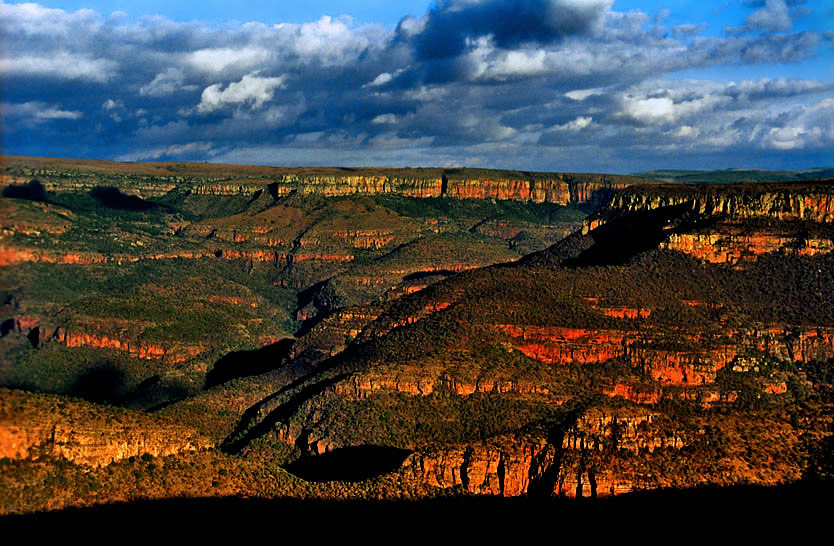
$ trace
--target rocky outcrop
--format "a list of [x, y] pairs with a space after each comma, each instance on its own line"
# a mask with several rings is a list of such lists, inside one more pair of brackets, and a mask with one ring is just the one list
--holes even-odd
[[834, 184], [830, 179], [812, 183], [713, 185], [642, 186], [638, 188], [624, 189], [613, 196], [604, 208], [591, 216], [584, 222], [583, 233], [587, 233], [615, 219], [631, 213], [679, 207], [701, 217], [719, 217], [735, 219], [758, 219], [808, 221], [820, 223], [834, 223]]
[[553, 327], [518, 327], [511, 325], [499, 325], [498, 329], [511, 336], [514, 340], [513, 346], [526, 356], [550, 364], [566, 365], [573, 363], [587, 364], [604, 362], [625, 354], [626, 332]]
[[650, 405], [658, 403], [662, 398], [663, 393], [662, 389], [656, 388], [650, 388], [648, 389], [637, 386], [624, 383], [615, 383], [609, 387], [603, 388], [602, 392], [611, 397], [619, 397], [638, 404], [643, 404]]
[[717, 372], [747, 355], [771, 356], [779, 359], [801, 362], [834, 358], [834, 330], [820, 327], [762, 326], [741, 331], [727, 330], [724, 336], [733, 342], [709, 341], [708, 337], [696, 331], [676, 334], [680, 342], [670, 344], [660, 332], [647, 325], [644, 330], [613, 330], [531, 326], [501, 324], [494, 327], [510, 337], [513, 347], [529, 357], [548, 364], [563, 366], [571, 364], [594, 364], [616, 359], [625, 359], [653, 380], [663, 385], [694, 386], [710, 384], [715, 381]]
[[315, 365], [326, 359], [339, 353], [360, 334], [365, 327], [379, 316], [381, 309], [375, 306], [356, 306], [340, 309], [328, 314], [309, 331], [296, 342], [288, 353], [288, 360], [293, 361], [302, 361], [309, 365]]
[[126, 340], [103, 335], [83, 332], [69, 331], [60, 327], [48, 339], [53, 339], [69, 347], [90, 347], [114, 350], [124, 352], [135, 358], [150, 360], [159, 360], [170, 364], [184, 362], [198, 355], [204, 350], [201, 345], [173, 344], [169, 347], [133, 340]]
[[562, 447], [571, 450], [580, 450], [603, 451], [607, 450], [624, 451], [636, 454], [642, 451], [652, 452], [658, 449], [679, 449], [685, 446], [685, 442], [681, 435], [657, 426], [655, 422], [660, 414], [647, 410], [624, 408], [616, 409], [594, 408], [580, 415], [574, 425], [568, 429], [564, 437]]
[[104, 408], [83, 402], [21, 392], [0, 390], [0, 458], [32, 460], [44, 457], [63, 458], [80, 465], [97, 467], [130, 457], [169, 455], [211, 447], [210, 441], [186, 426], [166, 423], [145, 415], [114, 408]]
[[8, 266], [26, 262], [84, 265], [111, 263], [119, 264], [151, 260], [218, 258], [233, 260], [247, 260], [288, 264], [295, 262], [316, 261], [346, 262], [354, 259], [353, 254], [327, 253], [290, 253], [260, 250], [219, 249], [211, 250], [181, 251], [147, 254], [101, 254], [90, 252], [63, 252], [47, 250], [35, 250], [23, 248], [0, 247], [0, 266]]
[[343, 231], [335, 231], [332, 235], [337, 238], [347, 240], [354, 248], [371, 249], [379, 249], [388, 245], [397, 238], [390, 231], [384, 230], [347, 230]]
[[118, 325], [104, 322], [58, 327], [44, 323], [39, 317], [29, 316], [19, 316], [10, 318], [3, 322], [4, 328], [3, 335], [13, 332], [26, 336], [35, 347], [47, 342], [57, 342], [69, 347], [88, 347], [118, 351], [143, 360], [157, 360], [170, 364], [184, 362], [193, 358], [205, 351], [203, 345], [173, 342], [166, 346], [137, 339], [142, 324], [132, 324], [128, 321], [119, 321], [124, 328], [138, 331], [136, 336], [120, 336], [100, 331], [102, 327], [107, 330], [119, 330]]
[[347, 379], [336, 384], [334, 390], [336, 394], [361, 399], [380, 392], [389, 391], [399, 392], [414, 395], [427, 396], [439, 389], [460, 396], [467, 396], [478, 393], [549, 394], [549, 388], [531, 381], [525, 382], [495, 379], [486, 377], [472, 381], [444, 375], [404, 374], [364, 373], [366, 374], [356, 374]]
[[136, 262], [146, 260], [162, 260], [183, 258], [188, 259], [197, 259], [217, 256], [216, 252], [208, 250], [186, 251], [177, 251], [161, 253], [143, 254], [103, 254], [91, 252], [63, 252], [51, 250], [8, 247], [0, 246], [0, 266], [8, 266], [26, 262], [64, 264], [87, 265], [110, 263], [117, 264]]
[[72, 169], [45, 166], [30, 167], [31, 158], [6, 157], [7, 162], [15, 169], [15, 175], [3, 175], [0, 185], [21, 185], [36, 179], [47, 192], [87, 192], [100, 187], [113, 187], [126, 194], [144, 197], [156, 197], [171, 192], [210, 196], [238, 196], [251, 197], [268, 191], [275, 199], [296, 192], [330, 197], [359, 194], [389, 194], [415, 198], [444, 197], [466, 199], [496, 199], [598, 206], [603, 204], [618, 190], [632, 184], [653, 183], [650, 179], [627, 176], [572, 173], [538, 173], [473, 169], [370, 169], [294, 168], [185, 165], [177, 164], [171, 169], [183, 174], [162, 174], [166, 164], [157, 164], [155, 168], [144, 169], [103, 162], [87, 162], [85, 172], [82, 160]]
[[809, 256], [831, 252], [834, 248], [834, 240], [822, 238], [795, 237], [769, 233], [743, 234], [729, 234], [721, 232], [711, 233], [691, 233], [671, 234], [668, 240], [660, 244], [660, 248], [682, 252], [706, 262], [735, 264], [754, 261], [762, 254], [777, 252], [790, 255]]
[[163, 456], [210, 447], [208, 442], [187, 428], [175, 426], [146, 430], [133, 426], [107, 426], [103, 423], [47, 423], [40, 426], [18, 426], [7, 423], [0, 423], [0, 458], [21, 459], [37, 459], [41, 457], [52, 457], [63, 458], [80, 465], [99, 467], [130, 457], [151, 456]]
[[[590, 453], [633, 453], [662, 451], [673, 452], [685, 446], [686, 442], [683, 436], [655, 424], [658, 414], [637, 409], [592, 409], [581, 413], [573, 424], [567, 424], [562, 434], [550, 435], [560, 440], [560, 445], [554, 445], [542, 435], [505, 435], [467, 444], [426, 448], [414, 453], [404, 464], [404, 474], [424, 484], [441, 488], [458, 487], [471, 494], [518, 496], [532, 493], [531, 487], [534, 483], [540, 488], [535, 492], [540, 495], [570, 497], [602, 497], [630, 492], [640, 487], [631, 476], [581, 464]], [[549, 483], [543, 479], [548, 474], [558, 478]]]
[[520, 439], [505, 437], [486, 442], [424, 450], [414, 454], [404, 463], [404, 472], [409, 478], [433, 487], [444, 488], [459, 487], [470, 494], [493, 495], [512, 497], [526, 494], [531, 481], [536, 479], [542, 470], [554, 462], [552, 453], [547, 453], [545, 439], [524, 438]]

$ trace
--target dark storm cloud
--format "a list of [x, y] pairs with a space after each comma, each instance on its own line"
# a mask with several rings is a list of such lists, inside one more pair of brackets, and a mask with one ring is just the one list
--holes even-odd
[[486, 0], [479, 2], [460, 0], [447, 0], [438, 2], [430, 10], [421, 24], [422, 28], [412, 36], [417, 57], [421, 59], [441, 59], [458, 55], [466, 49], [467, 42], [483, 36], [491, 36], [498, 47], [511, 47], [527, 42], [549, 43], [568, 36], [588, 33], [600, 24], [603, 14], [612, 6], [613, 0]]
[[[228, 160], [264, 163], [490, 165], [509, 167], [577, 169], [582, 162], [610, 170], [628, 149], [646, 160], [699, 150], [734, 150], [755, 157], [782, 151], [810, 153], [834, 144], [831, 126], [832, 88], [827, 82], [759, 78], [730, 83], [663, 80], [677, 71], [759, 63], [795, 63], [813, 57], [829, 41], [814, 32], [771, 31], [762, 23], [756, 32], [704, 37], [702, 24], [663, 28], [661, 19], [639, 12], [612, 12], [610, 0], [462, 0], [438, 3], [422, 19], [404, 18], [394, 30], [375, 25], [353, 26], [349, 20], [326, 17], [306, 24], [232, 24], [219, 27], [152, 17], [134, 20], [115, 14], [106, 18], [87, 9], [72, 13], [31, 4], [0, 4], [3, 139], [7, 153], [146, 159]], [[773, 1], [750, 7], [751, 15], [774, 7]]]

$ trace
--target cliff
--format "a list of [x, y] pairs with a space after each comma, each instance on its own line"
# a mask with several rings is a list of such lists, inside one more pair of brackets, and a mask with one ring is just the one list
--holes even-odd
[[646, 186], [622, 191], [612, 198], [604, 208], [590, 216], [583, 225], [583, 232], [587, 233], [617, 218], [637, 212], [644, 212], [675, 207], [701, 217], [717, 217], [739, 219], [801, 220], [822, 223], [834, 223], [834, 180], [822, 180], [817, 182], [719, 185], [694, 185], [690, 184]]
[[702, 261], [744, 267], [768, 254], [788, 256], [812, 256], [828, 254], [834, 247], [834, 180], [823, 180], [818, 182], [724, 185], [643, 186], [638, 191], [633, 188], [626, 189], [615, 196], [601, 209], [588, 217], [583, 224], [582, 232], [610, 249], [596, 249], [601, 259], [604, 253], [616, 254], [616, 245], [666, 249], [688, 254]]
[[1, 162], [6, 173], [0, 181], [3, 186], [24, 184], [35, 179], [48, 192], [88, 192], [97, 187], [108, 186], [117, 188], [122, 192], [147, 198], [160, 196], [173, 191], [213, 196], [255, 196], [267, 191], [275, 197], [284, 196], [294, 192], [332, 197], [359, 194], [386, 194], [417, 198], [438, 197], [511, 200], [597, 206], [607, 201], [615, 191], [633, 184], [654, 183], [651, 179], [627, 176], [571, 173], [539, 173], [477, 169], [391, 169], [369, 168], [348, 169], [330, 168], [246, 167], [229, 165], [171, 164], [160, 163], [138, 164], [77, 160], [57, 160], [3, 156]]
[[209, 448], [210, 442], [187, 426], [161, 420], [142, 414], [114, 408], [107, 408], [80, 401], [13, 391], [0, 390], [0, 459], [23, 460], [34, 460], [44, 457], [65, 459], [79, 465], [98, 467], [131, 457], [170, 455]]

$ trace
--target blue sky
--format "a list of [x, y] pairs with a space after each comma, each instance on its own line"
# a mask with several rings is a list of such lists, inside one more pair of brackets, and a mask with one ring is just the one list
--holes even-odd
[[657, 168], [799, 168], [834, 164], [834, 5], [825, 0], [632, 1], [592, 0], [295, 1], [248, 0], [203, 2], [71, 0], [34, 3], [0, 2], [0, 116], [3, 153], [131, 160], [183, 160], [294, 165], [478, 166], [535, 170], [623, 172]]
[[222, 0], [189, 2], [165, 0], [71, 0], [40, 2], [44, 6], [73, 11], [86, 8], [107, 15], [115, 11], [122, 11], [135, 18], [147, 15], [162, 15], [180, 22], [197, 20], [218, 24], [223, 24], [231, 21], [244, 22], [255, 21], [265, 23], [303, 23], [317, 20], [323, 15], [337, 16], [348, 15], [358, 24], [373, 23], [394, 26], [406, 15], [421, 16], [426, 12], [431, 2], [424, 0], [360, 0], [238, 0], [234, 1]]

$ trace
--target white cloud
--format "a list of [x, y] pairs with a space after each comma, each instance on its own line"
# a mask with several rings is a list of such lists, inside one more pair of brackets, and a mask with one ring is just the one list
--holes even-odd
[[174, 67], [170, 67], [155, 75], [153, 80], [139, 89], [140, 96], [158, 97], [169, 96], [182, 91], [191, 91], [197, 88], [197, 86], [184, 84], [185, 78], [183, 72], [178, 68]]
[[123, 120], [122, 115], [119, 113], [125, 109], [123, 101], [119, 100], [107, 99], [102, 105], [102, 109], [107, 112], [109, 116], [114, 122], [119, 123]]
[[696, 35], [700, 33], [708, 26], [705, 22], [700, 24], [688, 24], [678, 25], [673, 27], [672, 31], [675, 36], [687, 37]]
[[0, 74], [55, 77], [72, 80], [85, 80], [100, 83], [110, 80], [115, 74], [118, 64], [112, 60], [92, 58], [84, 55], [78, 55], [65, 52], [58, 52], [44, 56], [30, 55], [24, 55], [13, 57], [5, 57], [0, 60]]
[[569, 131], [579, 131], [589, 126], [592, 122], [593, 118], [589, 116], [581, 116], [564, 124], [553, 127], [553, 129]]
[[278, 36], [281, 53], [292, 52], [301, 63], [315, 62], [327, 66], [344, 65], [356, 61], [358, 57], [371, 48], [383, 48], [390, 38], [389, 32], [380, 26], [371, 25], [355, 30], [350, 27], [351, 21], [347, 16], [335, 20], [329, 16], [323, 16], [317, 21], [298, 25], [285, 23], [274, 25], [279, 32]]
[[674, 120], [675, 116], [674, 104], [673, 100], [667, 97], [659, 98], [633, 99], [627, 99], [624, 108], [625, 114], [633, 119], [646, 123], [664, 122]]
[[432, 102], [441, 100], [449, 94], [450, 90], [446, 87], [436, 86], [431, 87], [427, 86], [421, 86], [416, 89], [406, 90], [403, 94], [403, 98], [410, 101], [424, 102]]
[[580, 101], [584, 100], [590, 96], [603, 94], [604, 90], [597, 88], [593, 88], [591, 89], [585, 89], [572, 91], [564, 93], [565, 96], [571, 99], [576, 101]]
[[485, 71], [487, 76], [498, 79], [502, 79], [511, 77], [530, 76], [541, 74], [547, 70], [546, 61], [546, 53], [543, 49], [539, 49], [532, 51], [509, 51], [500, 55], [500, 56], [488, 65]]
[[682, 125], [675, 130], [674, 135], [679, 138], [697, 138], [700, 133], [700, 129], [690, 126], [686, 125]]
[[751, 14], [745, 19], [745, 23], [748, 28], [760, 30], [779, 31], [787, 31], [791, 29], [792, 23], [788, 7], [785, 0], [766, 0], [765, 6]]
[[382, 86], [390, 82], [397, 76], [403, 72], [403, 69], [399, 69], [392, 73], [385, 72], [381, 73], [374, 78], [374, 80], [362, 87], [375, 87]]
[[60, 36], [69, 39], [81, 29], [87, 32], [96, 30], [102, 26], [101, 16], [93, 10], [83, 9], [73, 12], [69, 12], [59, 9], [50, 9], [35, 3], [28, 3], [12, 4], [0, 3], [0, 28], [3, 28], [5, 33], [20, 33], [26, 36], [35, 38]]
[[392, 74], [388, 73], [381, 73], [368, 85], [375, 86], [380, 86], [390, 82], [393, 78]]
[[136, 161], [155, 160], [167, 157], [176, 157], [196, 153], [200, 153], [208, 155], [216, 155], [218, 152], [212, 143], [200, 141], [155, 148], [127, 154], [117, 157], [118, 161]]
[[392, 124], [397, 122], [397, 116], [391, 113], [382, 114], [377, 116], [372, 119], [371, 123], [376, 124]]
[[58, 105], [51, 105], [38, 101], [33, 101], [24, 103], [3, 103], [0, 106], [0, 113], [3, 117], [11, 120], [15, 120], [27, 125], [37, 125], [55, 120], [76, 120], [83, 117], [82, 112], [78, 111], [63, 110]]
[[481, 37], [471, 43], [472, 47], [464, 59], [465, 66], [467, 66], [470, 78], [474, 80], [488, 80], [503, 81], [539, 75], [547, 72], [549, 68], [547, 54], [543, 49], [527, 49], [507, 50], [496, 47], [490, 37]]
[[[228, 48], [210, 48], [198, 50], [185, 55], [185, 61], [192, 66], [202, 71], [212, 73], [220, 72], [229, 67], [244, 70], [263, 64], [269, 58], [269, 53], [266, 49], [258, 47], [245, 47], [240, 49]], [[174, 73], [168, 77], [177, 77]]]
[[814, 149], [834, 149], [834, 99], [829, 98], [814, 104], [797, 107], [784, 112], [774, 112], [759, 132], [761, 136], [761, 144], [765, 147], [781, 150]]
[[398, 23], [397, 31], [400, 36], [406, 39], [412, 39], [424, 30], [428, 19], [425, 17], [419, 19], [411, 16], [406, 16]]
[[124, 109], [124, 105], [123, 101], [119, 100], [107, 99], [102, 105], [102, 109], [108, 111], [120, 109]]
[[198, 112], [205, 113], [214, 111], [226, 105], [234, 105], [247, 104], [252, 108], [259, 108], [266, 102], [272, 99], [275, 89], [283, 87], [286, 78], [282, 76], [278, 77], [260, 77], [256, 71], [242, 77], [239, 82], [232, 82], [224, 90], [222, 84], [214, 84], [204, 89], [200, 103], [197, 107]]

